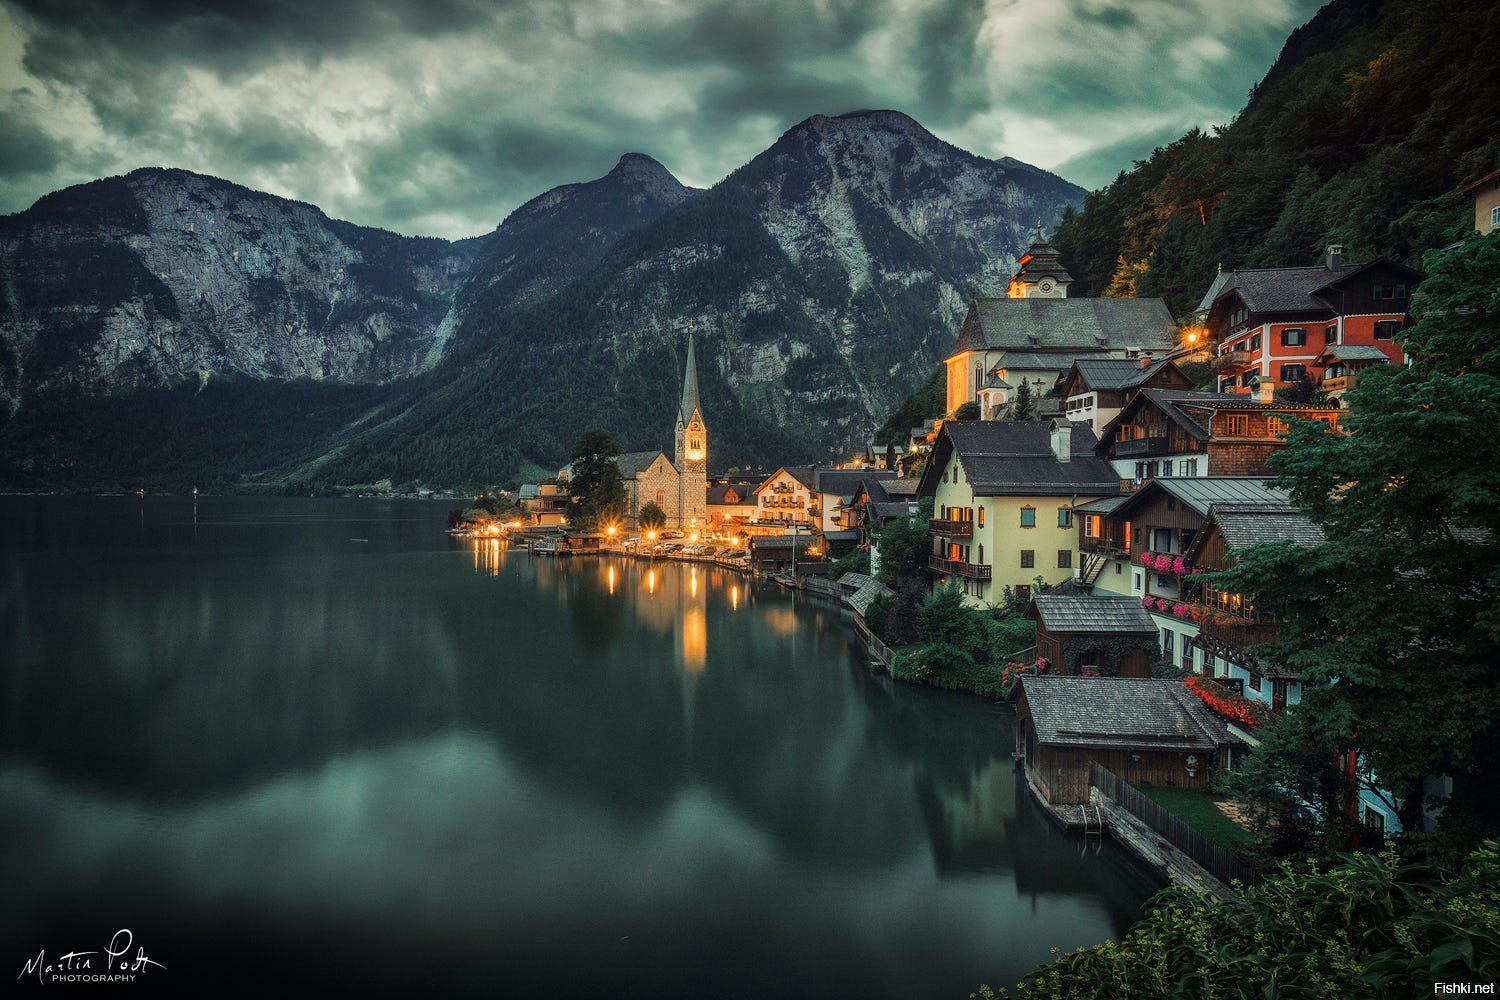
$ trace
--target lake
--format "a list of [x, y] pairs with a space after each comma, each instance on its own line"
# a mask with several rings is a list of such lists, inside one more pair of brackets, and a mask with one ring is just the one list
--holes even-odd
[[838, 607], [710, 567], [596, 556], [556, 561], [444, 534], [447, 501], [0, 497], [0, 851], [0, 969], [20, 970], [33, 956], [102, 949], [121, 928], [152, 962], [141, 979], [215, 994], [304, 987], [396, 995], [963, 998], [981, 983], [1009, 986], [1050, 954], [1119, 937], [1157, 886], [1114, 847], [1063, 835], [1035, 810], [1012, 769], [1012, 710], [975, 697], [899, 686], [866, 670]]

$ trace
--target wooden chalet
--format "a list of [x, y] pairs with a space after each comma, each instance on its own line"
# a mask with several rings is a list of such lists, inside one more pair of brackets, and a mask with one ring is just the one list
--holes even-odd
[[1062, 413], [1069, 420], [1089, 423], [1096, 435], [1117, 415], [1134, 392], [1145, 387], [1185, 391], [1193, 388], [1192, 381], [1170, 360], [1152, 360], [1150, 354], [1143, 354], [1139, 360], [1104, 358], [1080, 358], [1058, 380], [1055, 395], [1062, 400]]
[[1156, 651], [1158, 633], [1156, 625], [1138, 599], [1114, 595], [1038, 594], [1028, 605], [1026, 616], [1037, 621], [1037, 655], [1048, 660], [1054, 673], [1149, 678]]
[[1124, 481], [1137, 483], [1160, 476], [1271, 476], [1268, 459], [1285, 445], [1284, 434], [1292, 419], [1321, 421], [1336, 429], [1341, 414], [1337, 408], [1284, 402], [1238, 394], [1185, 392], [1175, 390], [1141, 389], [1102, 431], [1095, 452], [1109, 461]]
[[1227, 725], [1179, 680], [1040, 676], [1023, 677], [1017, 699], [1016, 752], [1024, 763], [1026, 775], [1041, 798], [1053, 806], [1088, 802], [1090, 764], [1096, 762], [1130, 784], [1207, 789], [1214, 774], [1230, 769], [1245, 745], [1229, 732]]

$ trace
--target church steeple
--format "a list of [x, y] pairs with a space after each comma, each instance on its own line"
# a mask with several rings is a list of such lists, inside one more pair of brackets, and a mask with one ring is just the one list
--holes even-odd
[[706, 502], [707, 476], [708, 433], [701, 407], [697, 375], [694, 337], [690, 331], [679, 411], [675, 431], [675, 464], [678, 475], [678, 526], [689, 531], [708, 529]]
[[1011, 279], [1005, 295], [1012, 298], [1067, 298], [1067, 288], [1072, 279], [1061, 263], [1058, 251], [1045, 241], [1042, 231], [1041, 221], [1038, 217], [1032, 236], [1032, 243], [1018, 261], [1018, 269]]
[[680, 424], [685, 424], [692, 418], [694, 411], [701, 411], [699, 399], [693, 334], [690, 332], [687, 350], [687, 358], [678, 418]]

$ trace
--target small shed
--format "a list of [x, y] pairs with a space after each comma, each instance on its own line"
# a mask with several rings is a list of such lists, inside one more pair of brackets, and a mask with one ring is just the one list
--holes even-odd
[[[819, 567], [827, 567], [821, 560], [821, 548], [813, 535], [771, 535], [755, 536], [750, 539], [750, 556], [753, 569], [759, 572], [779, 572], [789, 570], [795, 565], [798, 572], [803, 574], [819, 572]], [[819, 555], [810, 554], [815, 549]]]
[[1158, 628], [1137, 598], [1115, 595], [1039, 594], [1029, 603], [1027, 617], [1037, 620], [1037, 654], [1051, 663], [1057, 671], [1069, 674], [1091, 673], [1107, 677], [1150, 678], [1152, 661], [1159, 657], [1160, 640]]
[[1050, 804], [1080, 804], [1088, 801], [1090, 763], [1096, 762], [1129, 783], [1206, 789], [1214, 773], [1229, 769], [1243, 744], [1229, 732], [1227, 725], [1179, 680], [1039, 676], [1023, 677], [1017, 701], [1016, 749], [1036, 790]]

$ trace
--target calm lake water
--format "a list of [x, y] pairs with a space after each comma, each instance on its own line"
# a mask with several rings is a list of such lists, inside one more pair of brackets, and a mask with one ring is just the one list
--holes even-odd
[[446, 537], [442, 502], [128, 498], [0, 498], [0, 908], [0, 971], [12, 978], [29, 957], [99, 949], [122, 927], [154, 962], [142, 976], [202, 993], [342, 987], [367, 993], [651, 997], [964, 997], [980, 983], [1011, 985], [1050, 952], [1119, 937], [1155, 886], [1118, 853], [1057, 833], [1016, 786], [1009, 709], [967, 696], [894, 686], [864, 670], [838, 608], [710, 568], [603, 558], [550, 561]]

